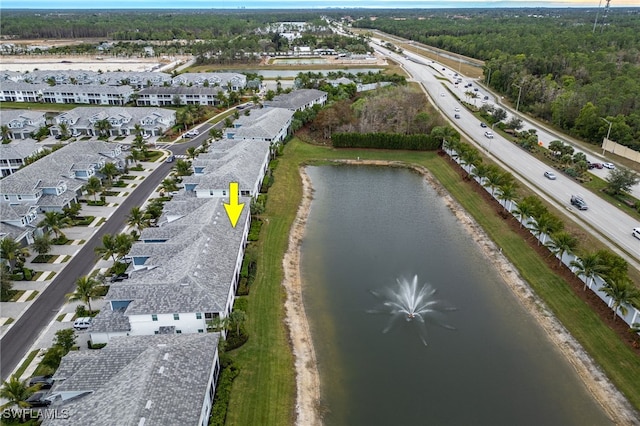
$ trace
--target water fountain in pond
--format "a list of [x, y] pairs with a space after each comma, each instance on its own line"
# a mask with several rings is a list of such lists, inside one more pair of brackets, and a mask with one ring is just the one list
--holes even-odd
[[418, 286], [418, 278], [416, 274], [411, 282], [403, 278], [396, 279], [397, 288], [386, 288], [381, 291], [370, 291], [373, 295], [380, 299], [383, 303], [379, 309], [369, 310], [368, 313], [381, 314], [386, 314], [391, 316], [387, 325], [383, 331], [384, 334], [391, 330], [396, 321], [403, 318], [408, 322], [416, 322], [420, 338], [423, 344], [427, 346], [427, 322], [449, 329], [455, 328], [443, 322], [444, 312], [455, 310], [455, 308], [447, 306], [441, 301], [433, 298], [437, 290], [428, 284]]

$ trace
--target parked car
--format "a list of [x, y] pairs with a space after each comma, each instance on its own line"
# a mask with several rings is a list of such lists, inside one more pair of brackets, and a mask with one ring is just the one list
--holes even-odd
[[607, 162], [602, 164], [603, 167], [609, 169], [615, 169], [615, 165], [611, 163]]
[[45, 407], [50, 405], [52, 401], [47, 398], [48, 392], [36, 392], [27, 398], [25, 401], [29, 406], [34, 407]]
[[151, 134], [146, 133], [141, 137], [145, 140], [149, 139], [151, 136]]
[[636, 227], [638, 228], [633, 228], [632, 233], [633, 236], [639, 239], [640, 239], [640, 227]]
[[551, 180], [556, 180], [556, 176], [553, 172], [549, 171], [545, 171], [544, 174], [545, 177]]
[[28, 383], [29, 388], [30, 387], [38, 385], [40, 389], [47, 389], [51, 388], [54, 382], [51, 375], [48, 375], [44, 376], [35, 376], [30, 379]]
[[80, 317], [82, 318], [77, 318], [74, 323], [73, 328], [77, 330], [84, 330], [89, 328], [92, 324], [92, 318], [90, 317]]
[[494, 134], [490, 131], [486, 131], [484, 134], [484, 136], [491, 139], [492, 138], [494, 138]]
[[578, 195], [572, 195], [571, 198], [571, 204], [575, 206], [580, 210], [588, 210], [588, 207], [582, 196]]

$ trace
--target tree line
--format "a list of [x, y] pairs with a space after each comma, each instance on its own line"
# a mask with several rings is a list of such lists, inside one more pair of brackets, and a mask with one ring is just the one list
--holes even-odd
[[608, 14], [606, 21], [594, 26], [597, 10], [527, 9], [469, 10], [454, 14], [449, 11], [395, 11], [393, 16], [384, 15], [375, 20], [363, 19], [357, 21], [354, 26], [379, 30], [484, 61], [484, 83], [497, 92], [506, 96], [515, 104], [519, 100], [519, 108], [552, 124], [573, 136], [599, 145], [609, 133], [611, 140], [640, 151], [640, 72], [637, 65], [640, 60], [640, 16], [635, 9], [616, 9]]

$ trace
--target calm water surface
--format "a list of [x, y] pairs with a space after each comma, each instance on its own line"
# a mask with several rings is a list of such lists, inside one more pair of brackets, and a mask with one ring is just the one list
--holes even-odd
[[[345, 166], [307, 167], [315, 192], [302, 251], [305, 303], [310, 320], [322, 379], [325, 425], [605, 425], [611, 424], [599, 405], [592, 399], [570, 365], [521, 306], [432, 188], [418, 174], [399, 169]], [[427, 347], [420, 341], [417, 322], [398, 321], [388, 333], [382, 333], [391, 317], [366, 312], [380, 306], [380, 301], [369, 292], [396, 286], [396, 278], [414, 276], [438, 289], [435, 298], [458, 309], [444, 314], [445, 322], [456, 328], [451, 330], [427, 323]]]

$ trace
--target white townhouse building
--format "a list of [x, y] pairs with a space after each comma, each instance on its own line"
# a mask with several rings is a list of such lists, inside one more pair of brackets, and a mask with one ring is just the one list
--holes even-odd
[[69, 144], [4, 178], [0, 187], [0, 203], [17, 204], [26, 203], [37, 206], [39, 211], [59, 211], [77, 201], [77, 197], [81, 194], [81, 189], [89, 177], [93, 176], [108, 162], [112, 162], [122, 169], [125, 159], [120, 145], [99, 141], [86, 141], [82, 143]]
[[128, 279], [111, 284], [104, 306], [89, 329], [92, 343], [105, 343], [115, 336], [136, 335], [207, 333], [207, 323], [218, 317], [226, 317], [232, 311], [248, 234], [250, 219], [249, 207], [250, 199], [242, 197], [240, 201], [245, 207], [235, 228], [231, 226], [223, 205], [224, 199], [202, 199], [186, 196], [178, 196], [166, 203], [158, 227], [145, 228], [125, 259], [131, 262]]
[[10, 238], [24, 246], [34, 243], [34, 237], [41, 234], [36, 225], [42, 220], [42, 215], [39, 214], [37, 206], [27, 203], [14, 204], [0, 203], [0, 239], [6, 238]]
[[173, 86], [169, 87], [149, 87], [141, 90], [137, 93], [136, 106], [171, 106], [176, 105], [176, 100], [182, 105], [203, 105], [215, 106], [220, 104], [219, 97], [221, 93], [226, 93], [226, 89], [220, 87], [188, 86]]
[[50, 86], [46, 84], [33, 84], [22, 82], [4, 81], [0, 87], [0, 102], [29, 102], [34, 103], [43, 101], [42, 92]]
[[247, 84], [247, 79], [245, 75], [238, 73], [208, 72], [204, 73], [184, 73], [178, 75], [172, 79], [172, 86], [179, 86], [183, 85], [188, 86], [206, 86], [221, 87], [224, 89], [232, 91], [238, 91], [245, 88]]
[[25, 165], [28, 158], [43, 151], [43, 144], [38, 144], [35, 140], [28, 138], [30, 139], [18, 139], [6, 144], [0, 144], [0, 172], [2, 177], [10, 175]]
[[97, 123], [103, 120], [107, 120], [111, 127], [109, 131], [109, 136], [127, 136], [135, 133], [135, 126], [138, 125], [142, 128], [143, 134], [148, 134], [152, 136], [160, 136], [176, 123], [176, 114], [174, 110], [159, 108], [133, 107], [107, 107], [103, 108], [89, 107], [79, 107], [63, 113], [53, 118], [53, 126], [49, 129], [52, 135], [62, 134], [61, 125], [66, 125], [68, 133], [78, 136], [82, 135], [97, 136], [99, 132], [96, 128]]
[[220, 364], [218, 351], [219, 339], [218, 333], [187, 335], [135, 336], [114, 338], [102, 350], [72, 351], [65, 355], [53, 377], [54, 383], [49, 395], [54, 401], [49, 408], [68, 415], [44, 416], [42, 426], [66, 426], [161, 425], [208, 426], [220, 369]]
[[205, 198], [228, 197], [229, 182], [237, 182], [241, 196], [254, 197], [258, 195], [271, 158], [271, 143], [264, 140], [234, 140], [224, 139], [217, 142], [209, 148], [209, 152], [201, 154], [193, 161], [192, 166], [194, 170], [194, 174], [190, 176], [184, 176], [182, 181], [186, 194], [193, 193], [198, 198]]
[[298, 111], [302, 111], [312, 107], [315, 105], [324, 105], [327, 101], [327, 93], [323, 91], [314, 89], [299, 89], [286, 94], [276, 95], [272, 101], [263, 101], [263, 106], [266, 108], [275, 108], [273, 107], [288, 109], [295, 112]]
[[46, 127], [46, 118], [44, 112], [38, 111], [15, 109], [8, 109], [2, 108], [0, 111], [0, 126], [6, 126], [8, 130], [7, 136], [12, 139], [24, 139], [31, 138], [31, 133], [37, 133], [42, 127]]
[[168, 73], [148, 71], [112, 71], [102, 72], [83, 70], [35, 70], [28, 73], [4, 74], [0, 74], [0, 81], [10, 80], [18, 82], [24, 82], [34, 84], [48, 84], [52, 82], [58, 85], [64, 85], [68, 84], [75, 85], [105, 85], [112, 86], [129, 85], [137, 89], [150, 86], [166, 85], [170, 85], [173, 77]]
[[122, 106], [128, 102], [134, 92], [132, 86], [82, 85], [55, 85], [42, 89], [42, 98], [45, 103], [71, 104], [82, 104]]
[[275, 143], [284, 141], [288, 134], [292, 121], [294, 113], [290, 110], [281, 108], [268, 108], [266, 109], [256, 109], [248, 110], [249, 115], [242, 115], [233, 122], [233, 127], [224, 129], [224, 134], [227, 139], [235, 139], [262, 140]]

